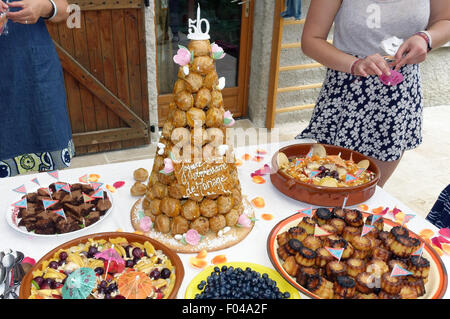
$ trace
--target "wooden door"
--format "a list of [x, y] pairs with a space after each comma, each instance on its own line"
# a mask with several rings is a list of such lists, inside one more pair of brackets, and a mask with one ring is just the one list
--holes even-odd
[[69, 3], [78, 5], [81, 9], [80, 28], [70, 28], [64, 23], [56, 25], [48, 22], [48, 29], [53, 39], [64, 70], [68, 110], [71, 122], [74, 142], [77, 154], [89, 153], [121, 149], [150, 143], [147, 75], [144, 18], [144, 0], [117, 0], [113, 1], [95, 0], [70, 0]]
[[[169, 68], [170, 65], [174, 65], [172, 58], [178, 48], [178, 43], [187, 46], [187, 18], [195, 19], [197, 4], [201, 4], [202, 18], [207, 18], [211, 25], [210, 33], [212, 42], [222, 43], [226, 53], [234, 58], [236, 67], [233, 71], [233, 79], [222, 73], [217, 63], [227, 64], [223, 61], [217, 62], [216, 66], [219, 77], [225, 76], [227, 83], [226, 88], [222, 90], [225, 108], [231, 112], [234, 118], [246, 116], [247, 114], [251, 51], [253, 24], [254, 0], [248, 0], [240, 2], [232, 1], [188, 0], [163, 0], [155, 4], [156, 22], [156, 29], [158, 82], [158, 118], [159, 126], [163, 125], [167, 118], [169, 106], [173, 99], [171, 91], [176, 80], [177, 68]], [[238, 40], [228, 47], [225, 39], [226, 31], [219, 26], [224, 13], [220, 10], [229, 9], [235, 12], [234, 21], [238, 21]], [[180, 16], [178, 28], [180, 37], [179, 41], [174, 41], [164, 35], [163, 27], [170, 31], [171, 25], [171, 15], [174, 9], [170, 7], [171, 2], [175, 2], [175, 8]], [[161, 88], [161, 77], [164, 77], [165, 87]], [[161, 46], [170, 46], [171, 41], [173, 47], [161, 49]], [[164, 2], [168, 6], [162, 9]], [[230, 87], [229, 82], [235, 83]], [[163, 17], [164, 13], [168, 18]]]

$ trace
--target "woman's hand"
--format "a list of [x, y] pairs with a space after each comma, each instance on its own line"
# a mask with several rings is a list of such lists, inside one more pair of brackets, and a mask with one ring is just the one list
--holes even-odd
[[0, 1], [0, 12], [4, 12], [8, 10], [8, 5], [1, 0]]
[[366, 77], [371, 75], [375, 75], [380, 76], [384, 74], [390, 77], [391, 72], [391, 68], [385, 59], [379, 54], [374, 54], [360, 60], [355, 63], [353, 71], [354, 75]]
[[422, 37], [418, 35], [414, 35], [404, 42], [400, 47], [395, 56], [396, 63], [395, 64], [395, 70], [399, 70], [403, 66], [406, 64], [417, 64], [422, 62], [426, 60], [428, 50], [428, 46], [426, 41]]
[[7, 17], [14, 22], [18, 23], [27, 24], [34, 24], [38, 21], [40, 17], [46, 17], [50, 16], [53, 9], [51, 2], [47, 0], [23, 0], [9, 3], [9, 8], [20, 8], [20, 11], [10, 12], [7, 15]]

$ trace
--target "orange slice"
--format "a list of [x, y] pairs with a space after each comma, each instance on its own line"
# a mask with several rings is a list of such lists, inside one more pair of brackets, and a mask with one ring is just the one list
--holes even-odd
[[372, 208], [372, 212], [375, 214], [380, 214], [384, 209], [385, 208], [381, 206], [373, 209]]
[[96, 174], [90, 174], [89, 177], [88, 181], [89, 180], [91, 182], [96, 182], [100, 179], [100, 175]]
[[267, 221], [269, 221], [273, 219], [275, 217], [271, 214], [269, 214], [265, 213], [267, 214], [263, 214], [262, 213], [261, 218]]
[[116, 192], [116, 188], [112, 186], [107, 184], [106, 187], [109, 191], [113, 193]]
[[448, 255], [450, 255], [450, 244], [444, 243], [442, 244], [441, 244], [443, 252], [444, 252]]
[[419, 236], [423, 238], [424, 239], [430, 239], [434, 236], [434, 232], [430, 229], [424, 229], [419, 232]]
[[366, 205], [364, 204], [360, 204], [358, 208], [363, 211], [368, 211], [369, 209], [370, 208]]
[[436, 245], [432, 245], [432, 248], [436, 251], [439, 256], [443, 256], [444, 252], [438, 247]]
[[257, 208], [261, 208], [265, 207], [265, 202], [263, 198], [261, 197], [255, 197], [255, 198], [251, 200], [251, 203]]
[[214, 257], [211, 261], [211, 263], [215, 265], [227, 262], [227, 259], [225, 255], [218, 255]]
[[202, 250], [197, 254], [196, 258], [198, 259], [202, 259], [206, 258], [207, 254], [207, 251], [206, 250]]
[[247, 161], [251, 159], [251, 158], [250, 154], [244, 154], [242, 157], [243, 160]]
[[208, 263], [203, 259], [199, 259], [195, 257], [191, 257], [189, 261], [190, 263], [194, 268], [201, 269], [207, 266]]
[[256, 184], [263, 184], [267, 181], [262, 177], [257, 175], [252, 177], [252, 181]]
[[237, 165], [238, 167], [243, 165], [243, 164], [242, 160], [238, 159], [236, 159], [235, 163], [236, 167]]

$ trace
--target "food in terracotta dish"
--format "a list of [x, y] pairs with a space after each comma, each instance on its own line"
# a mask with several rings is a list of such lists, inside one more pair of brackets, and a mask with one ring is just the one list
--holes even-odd
[[[430, 262], [422, 255], [413, 254], [419, 250], [422, 244], [420, 240], [412, 236], [404, 226], [396, 226], [386, 230], [382, 217], [372, 223], [372, 215], [364, 219], [363, 215], [359, 210], [337, 208], [333, 209], [319, 208], [311, 219], [305, 217], [297, 224], [282, 232], [277, 235], [277, 254], [285, 271], [301, 286], [322, 299], [415, 299], [425, 295], [430, 269]], [[322, 236], [302, 235], [307, 234], [305, 218], [319, 226], [329, 233]], [[393, 274], [393, 269], [398, 266], [406, 272], [402, 275]], [[363, 226], [368, 226], [372, 229], [362, 236]], [[336, 250], [342, 251], [340, 259], [331, 253]], [[310, 239], [315, 238], [313, 246]], [[336, 223], [339, 219], [342, 223]]]
[[41, 267], [33, 272], [30, 299], [64, 299], [63, 291], [70, 275], [77, 270], [89, 268], [95, 273], [95, 282], [86, 299], [167, 299], [174, 287], [176, 278], [174, 266], [169, 258], [160, 250], [156, 250], [152, 244], [147, 241], [143, 243], [133, 242], [128, 242], [126, 238], [118, 237], [107, 240], [103, 239], [90, 239], [86, 242], [55, 252], [52, 258], [42, 262]]
[[369, 182], [375, 178], [375, 173], [368, 169], [370, 165], [369, 160], [363, 160], [357, 163], [350, 159], [346, 160], [341, 158], [340, 154], [336, 155], [327, 155], [326, 151], [323, 145], [319, 144], [314, 144], [309, 153], [305, 156], [293, 158], [288, 158], [284, 153], [279, 153], [278, 158], [278, 164], [281, 171], [298, 181], [313, 185], [329, 187], [347, 187], [358, 186]]

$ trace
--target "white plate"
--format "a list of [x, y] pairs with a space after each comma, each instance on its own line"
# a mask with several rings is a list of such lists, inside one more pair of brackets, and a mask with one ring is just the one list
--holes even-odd
[[[107, 189], [103, 189], [107, 194], [112, 206], [98, 221], [88, 226], [78, 230], [71, 232], [64, 233], [58, 234], [35, 234], [37, 233], [27, 231], [26, 226], [18, 226], [19, 221], [20, 223], [20, 218], [17, 218], [17, 216], [19, 209], [15, 207], [11, 206], [7, 209], [5, 216], [8, 224], [15, 230], [21, 233], [32, 236], [39, 237], [49, 237], [47, 238], [55, 237], [59, 237], [67, 235], [71, 235], [83, 232], [94, 227], [103, 221], [112, 211], [114, 207], [113, 199], [110, 192]], [[35, 191], [40, 188], [39, 186]]]

